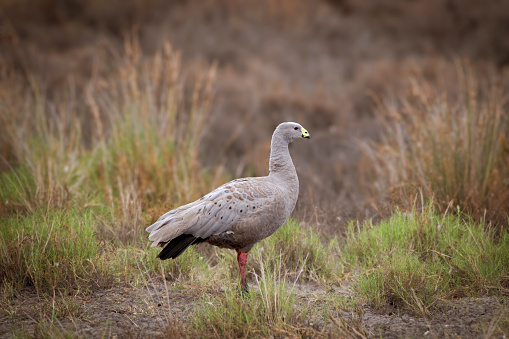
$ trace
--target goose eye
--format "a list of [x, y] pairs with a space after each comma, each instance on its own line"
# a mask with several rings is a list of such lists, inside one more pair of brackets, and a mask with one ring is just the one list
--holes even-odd
[[298, 130], [298, 127], [294, 127], [294, 130]]

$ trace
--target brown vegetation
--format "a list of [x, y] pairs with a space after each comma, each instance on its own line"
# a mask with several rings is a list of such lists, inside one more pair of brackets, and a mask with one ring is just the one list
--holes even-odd
[[433, 201], [444, 211], [458, 208], [479, 220], [507, 224], [509, 212], [509, 124], [507, 112], [509, 108], [508, 95], [509, 91], [507, 79], [497, 73], [490, 64], [474, 66], [460, 61], [453, 63], [436, 62], [430, 65], [427, 69], [413, 68], [414, 75], [408, 77], [394, 94], [381, 98], [378, 105], [378, 115], [383, 121], [384, 130], [381, 142], [364, 147], [365, 153], [374, 165], [374, 177], [368, 179], [379, 193], [389, 192], [393, 204], [410, 207], [414, 203], [419, 191], [423, 191], [426, 201]]

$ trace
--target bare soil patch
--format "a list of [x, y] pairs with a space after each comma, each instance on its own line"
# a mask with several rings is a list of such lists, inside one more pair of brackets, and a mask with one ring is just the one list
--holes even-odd
[[[302, 324], [326, 335], [340, 321], [362, 330], [369, 337], [397, 338], [422, 337], [454, 337], [469, 338], [486, 337], [505, 338], [509, 333], [509, 309], [507, 305], [508, 300], [491, 297], [465, 298], [453, 301], [445, 301], [427, 317], [404, 310], [394, 308], [376, 309], [367, 304], [338, 310], [325, 301], [334, 295], [349, 299], [354, 298], [346, 287], [325, 288], [314, 284], [296, 284], [288, 287], [294, 289], [296, 296], [296, 306], [309, 305], [319, 310], [329, 307], [328, 312], [336, 321], [325, 320], [321, 311], [309, 317], [307, 324]], [[83, 337], [105, 337], [112, 338], [135, 337], [164, 337], [168, 335], [168, 323], [171, 318], [186, 326], [194, 311], [198, 308], [204, 295], [221, 295], [222, 286], [215, 290], [204, 290], [197, 287], [166, 284], [158, 281], [139, 288], [126, 286], [92, 292], [86, 295], [72, 298], [77, 307], [73, 314], [55, 317], [54, 323], [64, 332], [69, 331]], [[35, 337], [45, 320], [49, 320], [47, 314], [52, 314], [51, 310], [54, 304], [59, 309], [58, 301], [51, 298], [40, 298], [32, 291], [25, 291], [1, 306], [0, 319], [0, 338], [7, 338], [21, 329]], [[257, 286], [251, 285], [251, 293], [256, 293]]]

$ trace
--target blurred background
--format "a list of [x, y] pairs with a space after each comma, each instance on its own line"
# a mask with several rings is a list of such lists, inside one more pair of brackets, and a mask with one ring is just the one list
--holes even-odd
[[[0, 0], [0, 87], [3, 109], [2, 170], [26, 161], [27, 155], [12, 145], [26, 142], [29, 132], [37, 129], [36, 115], [43, 114], [49, 131], [62, 129], [69, 143], [63, 154], [74, 147], [94, 148], [94, 140], [116, 135], [109, 129], [118, 123], [108, 117], [121, 111], [112, 101], [138, 97], [132, 86], [116, 87], [117, 81], [144, 83], [141, 93], [165, 91], [154, 85], [166, 77], [176, 81], [165, 86], [179, 91], [178, 126], [200, 135], [192, 145], [200, 170], [193, 180], [205, 181], [188, 196], [164, 195], [161, 199], [164, 209], [197, 196], [233, 177], [267, 174], [270, 138], [275, 127], [282, 121], [298, 121], [310, 131], [311, 141], [292, 144], [291, 151], [301, 182], [300, 198], [294, 214], [302, 221], [317, 224], [324, 233], [339, 233], [349, 218], [376, 218], [385, 214], [385, 201], [402, 201], [390, 193], [412, 169], [396, 158], [390, 172], [379, 170], [386, 159], [395, 159], [398, 141], [390, 141], [392, 121], [403, 118], [391, 114], [391, 107], [413, 107], [415, 90], [430, 93], [428, 104], [448, 93], [454, 93], [462, 76], [503, 87], [509, 70], [509, 2], [502, 0], [409, 0], [387, 1], [365, 0], [245, 0], [168, 1], [158, 0], [38, 0]], [[129, 196], [140, 199], [143, 210], [149, 210], [153, 189], [171, 190], [173, 186], [155, 185], [156, 172], [144, 175], [142, 166], [121, 178], [138, 183]], [[190, 117], [200, 85], [203, 84], [206, 111], [198, 121]], [[65, 120], [70, 111], [80, 123], [78, 144], [70, 143], [76, 123]], [[507, 107], [507, 91], [501, 89], [499, 104], [502, 113]], [[171, 109], [155, 100], [156, 112], [172, 115]], [[508, 184], [507, 176], [496, 179], [500, 191]], [[446, 193], [439, 201], [446, 205], [455, 193]], [[506, 139], [493, 141], [504, 150]], [[501, 151], [502, 163], [507, 160], [507, 152]], [[474, 206], [472, 210], [485, 208], [488, 203]], [[116, 165], [115, 177], [124, 165]], [[172, 156], [155, 152], [154, 157]], [[189, 122], [200, 128], [189, 130]], [[394, 174], [399, 166], [404, 173]], [[117, 179], [112, 185], [120, 190]]]

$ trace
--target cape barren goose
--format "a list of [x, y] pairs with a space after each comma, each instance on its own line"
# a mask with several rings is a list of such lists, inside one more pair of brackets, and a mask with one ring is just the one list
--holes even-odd
[[310, 138], [309, 132], [299, 124], [292, 122], [280, 123], [272, 135], [269, 169], [269, 175], [264, 177], [253, 177], [233, 180], [221, 186], [198, 200], [170, 211], [160, 217], [156, 222], [145, 230], [150, 233], [149, 240], [153, 242], [152, 246], [164, 247], [157, 257], [163, 260], [170, 258], [175, 259], [191, 245], [204, 242], [217, 246], [236, 250], [241, 279], [241, 291], [247, 292], [245, 269], [248, 253], [256, 243], [269, 236], [281, 227], [289, 217], [295, 206], [299, 191], [298, 177], [287, 146], [296, 138]]

